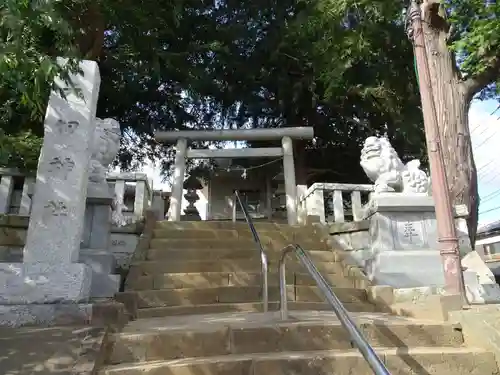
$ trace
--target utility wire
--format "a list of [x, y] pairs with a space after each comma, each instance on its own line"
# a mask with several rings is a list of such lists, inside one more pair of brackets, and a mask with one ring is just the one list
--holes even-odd
[[496, 161], [496, 159], [492, 159], [487, 163], [483, 165], [483, 166], [479, 168], [477, 172], [479, 173], [480, 172], [490, 165], [495, 161]]
[[484, 214], [490, 212], [495, 211], [500, 209], [500, 206], [498, 206], [491, 209], [487, 209], [489, 210], [479, 212], [479, 214]]
[[482, 174], [478, 174], [478, 181], [481, 181], [479, 182], [484, 183], [487, 178], [489, 180], [491, 176], [495, 177], [500, 175], [500, 173], [497, 172], [493, 169]]
[[479, 127], [480, 129], [480, 125], [475, 126], [473, 129], [470, 130], [470, 134], [474, 133]]
[[482, 199], [481, 198], [481, 203], [483, 203], [487, 202], [496, 197], [500, 195], [500, 189], [488, 195]]
[[494, 177], [492, 178], [491, 178], [486, 181], [482, 182], [482, 184], [486, 184], [490, 183], [496, 179], [496, 178], [500, 176], [500, 174], [496, 174], [492, 176]]
[[[494, 136], [498, 133], [498, 129], [494, 129], [493, 133], [487, 138], [480, 143], [480, 144], [475, 147], [476, 150], [489, 141]], [[485, 127], [485, 129], [476, 137], [479, 137], [491, 128], [492, 127]]]
[[494, 135], [498, 132], [495, 131], [489, 138], [487, 138], [480, 143], [480, 144], [475, 147], [476, 151], [477, 150], [482, 146], [492, 139], [493, 135]]
[[485, 199], [495, 194], [499, 191], [500, 191], [500, 189], [499, 189], [492, 191], [493, 192], [487, 194], [487, 195], [483, 197]]
[[[482, 130], [478, 135], [478, 137], [485, 133], [488, 129], [489, 131], [489, 127], [484, 127], [486, 128]], [[477, 129], [481, 126], [478, 126], [474, 129]]]

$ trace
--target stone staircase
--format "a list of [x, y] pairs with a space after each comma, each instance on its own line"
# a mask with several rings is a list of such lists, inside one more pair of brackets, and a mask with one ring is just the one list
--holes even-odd
[[343, 264], [341, 253], [330, 249], [313, 227], [296, 228], [270, 223], [255, 223], [269, 259], [269, 313], [262, 312], [261, 274], [260, 256], [246, 223], [214, 222], [157, 222], [147, 247], [137, 253], [127, 278], [125, 292], [118, 294], [117, 299], [124, 302], [133, 320], [112, 337], [100, 375], [255, 375], [266, 374], [281, 375], [372, 374], [370, 369], [329, 307], [325, 303], [313, 280], [292, 256], [287, 263], [287, 291], [290, 313], [289, 320], [281, 321], [279, 314], [278, 262], [282, 248], [292, 242], [298, 243], [308, 251], [320, 271], [349, 311], [365, 336], [382, 358], [392, 374], [448, 374], [499, 375], [493, 353], [465, 346], [460, 326], [447, 323], [409, 319], [385, 313], [384, 306], [370, 302], [369, 283], [358, 269]]

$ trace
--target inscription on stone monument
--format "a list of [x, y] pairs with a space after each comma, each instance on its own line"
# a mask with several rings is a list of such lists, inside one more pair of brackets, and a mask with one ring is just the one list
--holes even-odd
[[111, 241], [112, 246], [125, 246], [127, 244], [125, 240], [116, 240], [116, 239]]
[[395, 248], [403, 250], [406, 249], [417, 249], [426, 247], [427, 240], [425, 237], [425, 230], [422, 221], [415, 221], [410, 219], [402, 218], [395, 222], [394, 229], [396, 233], [394, 238], [397, 243], [395, 243]]
[[413, 243], [413, 237], [418, 238], [418, 234], [415, 228], [414, 227], [412, 222], [408, 222], [404, 224], [404, 232], [403, 236], [407, 239], [409, 243]]
[[75, 165], [75, 163], [72, 159], [68, 157], [64, 158], [58, 157], [54, 157], [49, 163], [50, 166], [48, 170], [50, 172], [60, 172], [61, 177], [65, 180], [67, 179], [69, 174], [73, 169]]
[[67, 121], [60, 119], [56, 121], [56, 126], [60, 134], [67, 135], [73, 134], [76, 130], [80, 124], [79, 121], [72, 120], [68, 121]]
[[62, 216], [68, 216], [68, 208], [66, 204], [62, 201], [56, 201], [50, 200], [44, 207], [45, 210], [47, 214], [48, 215], [57, 217]]

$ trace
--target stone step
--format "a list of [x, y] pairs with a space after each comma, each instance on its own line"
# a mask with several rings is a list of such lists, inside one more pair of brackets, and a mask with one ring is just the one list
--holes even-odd
[[[186, 288], [205, 288], [221, 286], [257, 286], [262, 285], [262, 272], [208, 272], [206, 273], [171, 273], [143, 276], [133, 279], [129, 277], [126, 284], [126, 291], [139, 290], [177, 289]], [[287, 285], [316, 285], [314, 281], [309, 274], [303, 273], [286, 272]], [[323, 277], [329, 282], [331, 286], [340, 287], [355, 287], [354, 282], [338, 274], [323, 274]], [[279, 276], [277, 272], [268, 274], [268, 285], [279, 285]]]
[[[164, 220], [156, 223], [155, 229], [180, 230], [194, 229], [209, 230], [219, 230], [223, 229], [230, 230], [248, 230], [249, 226], [245, 221], [238, 221], [234, 223], [228, 220], [214, 221], [193, 221], [175, 222]], [[310, 228], [299, 226], [292, 226], [285, 224], [280, 224], [269, 222], [254, 222], [254, 225], [257, 230], [267, 230], [274, 231], [291, 230], [298, 231], [311, 230]]]
[[[146, 256], [146, 260], [158, 260], [181, 261], [232, 259], [253, 259], [260, 260], [260, 250], [255, 246], [250, 249], [229, 248], [213, 249], [187, 249], [171, 250], [154, 248], [147, 251]], [[329, 251], [322, 251], [308, 250], [308, 253], [314, 262], [336, 262], [336, 253]], [[277, 263], [281, 257], [281, 253], [277, 251], [270, 251], [266, 253], [268, 260]], [[288, 262], [296, 261], [291, 255], [287, 261]]]
[[[248, 226], [243, 228], [221, 229], [154, 229], [153, 234], [154, 238], [161, 239], [179, 239], [194, 238], [202, 240], [207, 239], [232, 240], [243, 239], [253, 239], [253, 235]], [[321, 242], [321, 234], [308, 230], [307, 231], [290, 228], [291, 229], [273, 230], [257, 230], [261, 242], [267, 242], [275, 240], [292, 242], [295, 241], [309, 241], [313, 240]]]
[[[201, 305], [164, 307], [152, 308], [138, 309], [135, 316], [139, 319], [145, 319], [159, 317], [190, 315], [209, 314], [233, 312], [263, 312], [263, 304], [259, 302], [253, 303], [230, 303], [226, 304], [222, 303]], [[288, 310], [293, 311], [313, 310], [316, 311], [331, 311], [332, 309], [329, 304], [322, 302], [302, 302], [288, 301]], [[357, 303], [344, 303], [344, 307], [351, 312], [374, 312], [378, 309], [373, 304], [366, 302], [361, 302]], [[269, 311], [275, 311], [279, 310], [279, 302], [275, 301], [269, 301]]]
[[[192, 249], [227, 249], [250, 250], [256, 250], [257, 246], [254, 240], [250, 238], [241, 238], [235, 239], [231, 238], [223, 239], [202, 239], [185, 237], [187, 238], [153, 238], [150, 243], [150, 249], [169, 250]], [[282, 250], [286, 246], [293, 242], [289, 240], [281, 240], [261, 237], [261, 243], [266, 251]], [[306, 250], [329, 250], [327, 243], [312, 239], [305, 241], [300, 241], [300, 245]]]
[[[116, 293], [116, 299], [120, 301], [133, 298], [138, 309], [142, 308], [176, 306], [186, 306], [216, 303], [232, 303], [255, 302], [261, 301], [262, 295], [262, 288], [259, 286], [225, 286], [201, 289], [195, 288], [155, 290], [128, 292]], [[313, 286], [287, 286], [287, 296], [290, 301], [317, 302], [322, 302], [324, 301], [318, 288]], [[333, 288], [334, 292], [341, 301], [346, 303], [361, 302], [367, 301], [367, 293], [365, 289], [345, 288]], [[269, 301], [279, 301], [279, 289], [276, 285], [269, 287]]]
[[251, 239], [208, 239], [186, 238], [176, 238], [172, 239], [162, 238], [153, 238], [150, 243], [150, 249], [157, 249], [166, 251], [168, 250], [191, 249], [236, 249], [249, 250], [256, 249], [256, 243]]
[[[218, 272], [241, 272], [250, 271], [259, 272], [262, 270], [260, 259], [221, 259], [209, 261], [208, 260], [192, 261], [143, 261], [135, 262], [131, 264], [128, 276], [130, 278], [136, 278], [142, 276], [155, 275], [169, 273], [195, 273]], [[349, 270], [344, 268], [339, 264], [332, 262], [315, 262], [316, 266], [321, 273], [330, 274], [336, 274], [349, 276]], [[304, 266], [295, 262], [288, 262], [286, 267], [287, 272], [304, 272]], [[269, 262], [268, 270], [271, 272], [278, 272], [278, 264]]]
[[[240, 238], [238, 229], [197, 229], [193, 228], [179, 229], [172, 229], [158, 228], [153, 230], [153, 237], [160, 239], [179, 239], [194, 238], [202, 240], [203, 239], [220, 239], [224, 240], [231, 239], [238, 239]], [[249, 239], [248, 235], [245, 239]]]
[[261, 264], [260, 260], [246, 260], [236, 259], [225, 260], [207, 261], [182, 261], [178, 262], [172, 261], [145, 261], [135, 262], [131, 264], [128, 276], [129, 278], [133, 278], [141, 276], [155, 275], [169, 273], [195, 273], [218, 272], [235, 272], [254, 271], [256, 272], [261, 270]]
[[[236, 354], [268, 353], [285, 351], [292, 352], [339, 349], [352, 349], [353, 345], [349, 335], [333, 312], [291, 312], [288, 321], [282, 321], [278, 312], [249, 314], [245, 313], [214, 314], [150, 319], [131, 322], [121, 332], [113, 336], [113, 351], [108, 363], [113, 364], [223, 355]], [[363, 335], [373, 347], [420, 347], [425, 346], [460, 347], [463, 343], [463, 337], [459, 325], [412, 320], [383, 314], [369, 314], [357, 313], [352, 316]]]
[[[373, 375], [372, 371], [357, 349], [339, 350], [250, 354], [169, 360], [108, 366], [100, 371], [98, 375], [236, 375], [261, 375], [265, 374], [280, 375], [324, 375], [328, 374], [343, 375]], [[498, 375], [498, 367], [493, 354], [480, 349], [473, 348], [425, 347], [413, 348], [380, 348], [375, 351], [387, 366], [390, 373], [394, 375], [421, 374], [458, 375]]]

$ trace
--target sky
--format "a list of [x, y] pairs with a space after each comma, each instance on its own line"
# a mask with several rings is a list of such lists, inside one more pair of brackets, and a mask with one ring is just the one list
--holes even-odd
[[[469, 123], [474, 155], [478, 172], [478, 178], [479, 192], [481, 200], [480, 206], [479, 225], [481, 226], [500, 219], [500, 109], [495, 112], [498, 106], [498, 102], [494, 101], [474, 101], [471, 106], [469, 113]], [[170, 186], [168, 182], [163, 182], [158, 169], [153, 163], [149, 163], [143, 168], [142, 172], [148, 174], [149, 177], [153, 179], [153, 188], [156, 190], [170, 190]]]
[[474, 156], [478, 173], [478, 184], [481, 201], [479, 209], [479, 226], [484, 225], [500, 219], [500, 110], [495, 112], [498, 106], [498, 102], [494, 101], [477, 101], [472, 103], [469, 113], [469, 122]]

